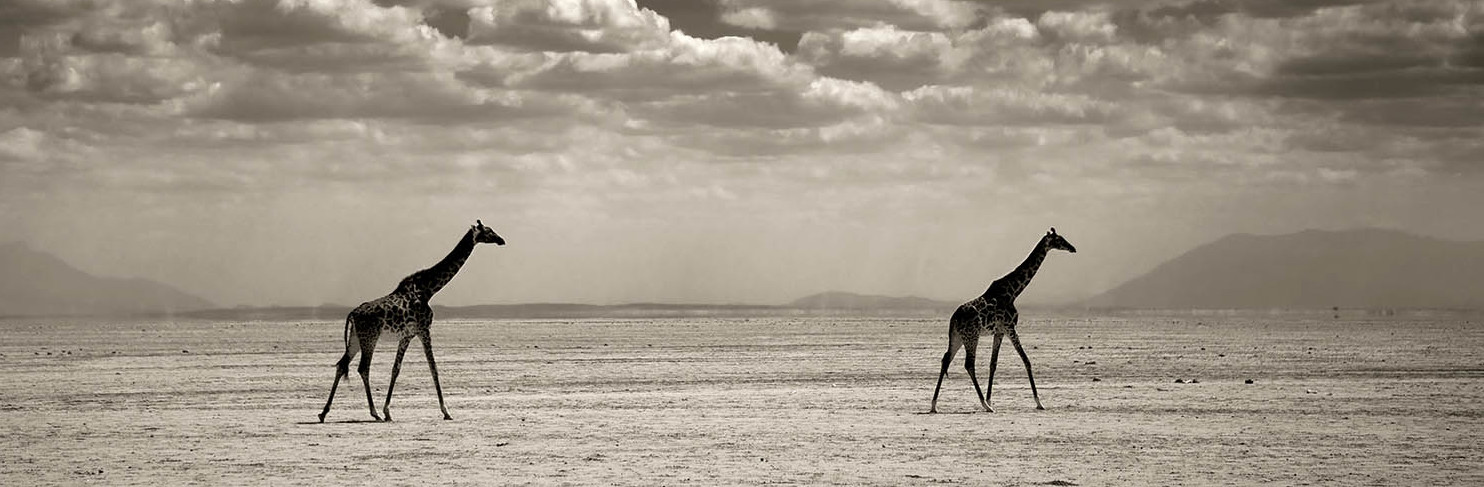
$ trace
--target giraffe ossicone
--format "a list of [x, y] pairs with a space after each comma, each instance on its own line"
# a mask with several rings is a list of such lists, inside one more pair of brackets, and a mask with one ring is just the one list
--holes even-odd
[[[390, 294], [361, 304], [348, 314], [345, 325], [345, 351], [336, 366], [336, 373], [329, 396], [318, 420], [322, 423], [329, 411], [340, 379], [348, 375], [350, 361], [359, 353], [361, 357], [357, 370], [362, 380], [372, 418], [380, 421], [391, 421], [389, 407], [394, 387], [405, 352], [413, 337], [420, 338], [445, 420], [452, 420], [446, 408], [433, 355], [430, 330], [433, 313], [428, 301], [455, 276], [469, 257], [476, 245], [482, 243], [505, 244], [505, 240], [477, 219], [446, 257], [432, 266], [404, 278]], [[369, 380], [370, 362], [381, 332], [390, 332], [399, 337], [399, 343], [381, 416], [377, 416]]]
[[[1037, 272], [1050, 250], [1060, 250], [1076, 253], [1075, 247], [1057, 234], [1053, 226], [1040, 240], [1023, 262], [1011, 272], [993, 282], [982, 295], [957, 307], [950, 320], [948, 349], [942, 357], [940, 373], [929, 412], [937, 413], [936, 406], [943, 379], [957, 350], [961, 347], [965, 350], [965, 368], [975, 388], [976, 396], [986, 412], [993, 412], [990, 403], [999, 350], [1003, 337], [1007, 334], [1025, 365], [1037, 410], [1043, 409], [1035, 384], [1030, 362], [1021, 344], [1015, 329], [1018, 319], [1018, 312], [1014, 306], [1015, 299], [1023, 292]], [[987, 390], [981, 390], [976, 375], [975, 358], [979, 337], [988, 330], [993, 337]]]

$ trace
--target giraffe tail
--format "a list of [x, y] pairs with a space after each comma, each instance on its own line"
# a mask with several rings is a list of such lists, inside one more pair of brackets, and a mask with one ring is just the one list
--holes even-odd
[[347, 316], [344, 331], [344, 337], [345, 349], [340, 360], [336, 363], [337, 373], [337, 378], [348, 373], [348, 366], [352, 357], [351, 352], [350, 330], [352, 325], [352, 320], [350, 316]]
[[345, 324], [343, 334], [344, 332], [344, 340], [346, 351], [349, 351], [351, 346], [350, 335], [351, 328], [352, 324], [352, 315], [348, 315]]

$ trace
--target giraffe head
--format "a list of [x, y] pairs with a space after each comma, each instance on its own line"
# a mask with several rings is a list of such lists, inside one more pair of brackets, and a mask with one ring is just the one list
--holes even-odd
[[493, 243], [497, 245], [505, 245], [505, 240], [488, 227], [484, 226], [480, 220], [476, 220], [476, 225], [471, 227], [471, 231], [474, 235], [476, 243]]
[[1053, 226], [1043, 239], [1043, 241], [1048, 249], [1064, 250], [1072, 253], [1076, 253], [1076, 248], [1061, 236], [1057, 234]]

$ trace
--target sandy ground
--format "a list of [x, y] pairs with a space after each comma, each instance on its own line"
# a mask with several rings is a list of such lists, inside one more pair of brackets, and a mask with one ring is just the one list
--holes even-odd
[[[357, 376], [343, 383], [327, 424], [316, 424], [341, 347], [342, 323], [75, 322], [12, 320], [0, 322], [0, 484], [221, 485], [439, 484], [636, 485], [715, 484], [1230, 485], [1484, 485], [1484, 328], [1477, 317], [1363, 318], [1252, 316], [1060, 316], [1027, 314], [1020, 327], [1047, 411], [1035, 411], [1022, 364], [1008, 347], [1002, 353], [991, 413], [979, 412], [959, 357], [945, 382], [939, 415], [926, 414], [947, 332], [945, 320], [797, 318], [456, 322], [435, 323], [435, 352], [453, 421], [442, 421], [426, 364], [417, 343], [410, 350], [395, 393], [392, 423], [372, 423]], [[379, 410], [396, 344], [383, 340], [372, 372]], [[987, 342], [980, 357], [981, 381], [987, 374]]]

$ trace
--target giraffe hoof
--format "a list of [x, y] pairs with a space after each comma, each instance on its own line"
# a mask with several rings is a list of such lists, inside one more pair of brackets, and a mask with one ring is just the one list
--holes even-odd
[[445, 414], [443, 418], [446, 421], [451, 421], [452, 419], [450, 415]]
[[1036, 408], [1038, 410], [1044, 410], [1046, 409], [1042, 406], [1038, 404]]

